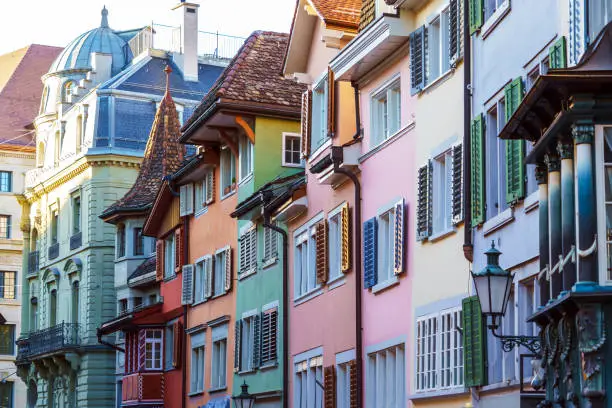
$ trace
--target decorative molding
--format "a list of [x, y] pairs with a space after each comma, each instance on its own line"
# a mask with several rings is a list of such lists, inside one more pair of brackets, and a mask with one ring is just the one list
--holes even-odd
[[547, 178], [547, 174], [548, 170], [546, 164], [542, 162], [540, 162], [536, 164], [535, 173], [535, 177], [539, 186], [541, 184], [545, 184], [548, 182]]
[[545, 155], [545, 162], [547, 166], [548, 170], [548, 172], [559, 172], [560, 170], [560, 163], [559, 156], [555, 153], [550, 153]]
[[575, 124], [572, 128], [572, 136], [574, 139], [576, 144], [586, 144], [584, 143], [592, 144], [594, 139], [595, 128], [593, 124]]

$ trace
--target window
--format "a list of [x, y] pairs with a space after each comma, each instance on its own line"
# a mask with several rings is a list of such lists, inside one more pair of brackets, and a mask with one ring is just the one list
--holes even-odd
[[0, 299], [16, 299], [16, 272], [0, 271]]
[[607, 265], [607, 279], [612, 281], [612, 127], [605, 127], [603, 135], [603, 170], [604, 190], [604, 200], [602, 200], [605, 204], [605, 239], [607, 251], [607, 256], [606, 261], [601, 263]]
[[351, 397], [350, 392], [350, 388], [351, 380], [350, 382], [351, 372], [351, 365], [350, 361], [345, 363], [337, 364], [336, 369], [336, 408], [350, 408]]
[[396, 79], [389, 85], [372, 96], [371, 102], [372, 108], [372, 147], [379, 144], [397, 132], [401, 126], [401, 101], [400, 80]]
[[378, 236], [378, 276], [377, 281], [380, 283], [386, 282], [392, 279], [394, 275], [393, 270], [393, 248], [394, 236], [395, 212], [394, 208], [378, 216], [378, 228], [377, 232]]
[[[276, 260], [278, 256], [278, 233], [272, 229], [267, 227], [263, 227], [264, 241], [264, 255], [263, 262], [272, 262]], [[276, 226], [276, 222], [271, 223]]]
[[301, 135], [294, 133], [283, 133], [282, 160], [282, 165], [289, 167], [303, 167], [304, 164], [302, 160], [301, 145]]
[[294, 269], [294, 293], [296, 299], [305, 295], [315, 290], [318, 286], [316, 279], [316, 243], [315, 241], [316, 225], [309, 225], [305, 231], [295, 236]]
[[262, 312], [261, 317], [261, 342], [260, 361], [262, 365], [271, 364], [275, 364], [277, 360], [277, 341], [278, 319], [278, 307], [273, 307]]
[[69, 102], [74, 88], [76, 88], [76, 83], [73, 81], [67, 81], [64, 85], [64, 89], [63, 102]]
[[214, 268], [214, 275], [213, 279], [214, 285], [214, 291], [213, 295], [216, 296], [221, 295], [225, 293], [226, 281], [226, 263], [228, 254], [227, 249], [219, 250], [215, 255]]
[[212, 346], [211, 377], [211, 389], [221, 389], [226, 387], [227, 377], [227, 338], [228, 328], [227, 324], [223, 324], [223, 325], [212, 327]]
[[201, 211], [209, 204], [213, 202], [214, 192], [214, 174], [212, 170], [205, 175], [203, 180], [195, 183], [195, 195], [194, 193], [195, 201], [195, 212], [197, 213]]
[[49, 326], [47, 327], [52, 327], [56, 326], [57, 322], [57, 289], [52, 289], [50, 293], [49, 300]]
[[195, 283], [194, 287], [195, 295], [194, 294], [195, 303], [202, 302], [212, 296], [211, 280], [212, 262], [212, 256], [206, 256], [195, 262]]
[[11, 216], [9, 215], [0, 215], [0, 238], [3, 239], [10, 239], [11, 237]]
[[59, 165], [60, 156], [61, 150], [61, 138], [60, 133], [59, 131], [55, 133], [54, 146], [54, 165], [57, 166]]
[[165, 370], [169, 370], [174, 368], [173, 363], [174, 345], [175, 341], [174, 332], [174, 323], [166, 325], [165, 330], [164, 357], [164, 366]]
[[5, 381], [0, 383], [0, 407], [13, 408], [13, 404], [14, 384], [12, 381]]
[[328, 92], [328, 81], [326, 76], [314, 87], [312, 95], [312, 116], [311, 139], [311, 152], [315, 152], [327, 139], [327, 114]]
[[506, 3], [510, 0], [485, 0], [484, 7], [484, 20], [486, 21], [491, 17], [493, 16], [495, 12], [503, 6], [505, 2]]
[[453, 308], [442, 312], [420, 317], [417, 320], [416, 357], [416, 391], [424, 391], [448, 388], [463, 387], [463, 346], [461, 334], [457, 328], [461, 326], [462, 313], [461, 308]]
[[505, 123], [505, 104], [503, 100], [499, 100], [487, 113], [485, 130], [486, 134], [485, 146], [486, 152], [485, 161], [486, 171], [485, 175], [486, 189], [486, 219], [490, 219], [508, 208], [506, 197], [506, 141], [499, 139], [498, 136], [499, 130], [503, 128]]
[[428, 69], [426, 75], [429, 83], [434, 81], [450, 69], [450, 53], [449, 42], [450, 38], [449, 9], [447, 8], [431, 22], [427, 30], [428, 38], [427, 44], [429, 48], [428, 50], [429, 60], [427, 65]]
[[588, 43], [592, 43], [606, 24], [612, 20], [612, 0], [588, 0], [587, 11], [588, 9]]
[[253, 154], [254, 146], [246, 136], [242, 136], [239, 142], [240, 176], [241, 181], [245, 179], [251, 175], [253, 171]]
[[142, 227], [138, 227], [133, 229], [133, 236], [134, 242], [133, 246], [134, 250], [134, 255], [138, 256], [140, 255], [144, 255], [144, 242], [145, 238], [142, 233]]
[[12, 190], [12, 172], [6, 171], [0, 171], [0, 192], [11, 192]]
[[242, 318], [240, 330], [241, 330], [240, 337], [241, 341], [240, 348], [240, 358], [241, 364], [240, 371], [251, 371], [254, 369], [253, 362], [255, 331], [256, 320], [257, 315]]
[[239, 240], [240, 249], [239, 268], [239, 274], [243, 276], [256, 272], [257, 268], [257, 231], [256, 226], [253, 226], [242, 234]]
[[323, 383], [323, 356], [319, 356], [295, 363], [294, 394], [294, 408], [323, 408], [323, 390], [317, 383]]
[[397, 408], [405, 406], [405, 353], [403, 344], [368, 354], [366, 370], [366, 395], [368, 407], [382, 407]]
[[204, 388], [205, 349], [205, 332], [199, 332], [191, 335], [191, 361], [190, 366], [191, 374], [190, 393], [203, 392]]
[[59, 230], [58, 231], [59, 223], [59, 212], [56, 207], [55, 209], [51, 209], [50, 213], [51, 223], [51, 244], [57, 244], [59, 238], [58, 234]]
[[119, 315], [128, 311], [128, 300], [126, 299], [120, 299], [119, 302]]
[[83, 115], [79, 115], [76, 119], [76, 150], [77, 154], [81, 151], [84, 140], [83, 127]]
[[156, 329], [150, 329], [145, 331], [145, 370], [161, 370], [162, 366], [162, 330]]
[[121, 258], [125, 256], [126, 254], [126, 236], [125, 225], [121, 224], [117, 226], [117, 251], [117, 258]]
[[452, 228], [452, 199], [451, 195], [452, 177], [452, 172], [453, 168], [451, 151], [449, 150], [436, 158], [432, 161], [433, 167], [433, 222], [432, 226], [434, 235], [444, 233]]
[[73, 235], [81, 231], [81, 198], [78, 194], [72, 197], [72, 217]]
[[38, 330], [39, 325], [38, 322], [38, 300], [35, 296], [30, 299], [30, 326], [29, 331], [32, 332]]
[[168, 237], [164, 240], [164, 279], [175, 277], [175, 240], [174, 233], [170, 233]]
[[220, 157], [220, 172], [221, 176], [220, 189], [220, 194], [222, 198], [232, 193], [235, 189], [236, 178], [235, 171], [235, 158], [231, 151], [226, 147], [221, 150]]
[[14, 351], [15, 335], [15, 325], [7, 324], [2, 324], [0, 327], [0, 355], [13, 355], [15, 350]]

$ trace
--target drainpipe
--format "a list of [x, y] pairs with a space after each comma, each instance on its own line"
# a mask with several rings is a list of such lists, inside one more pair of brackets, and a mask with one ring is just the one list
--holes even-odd
[[[182, 408], [186, 408], [186, 365], [187, 347], [186, 330], [188, 326], [188, 309], [187, 305], [183, 305], [183, 321], [184, 321], [182, 337], [182, 350], [183, 354], [182, 358], [183, 362], [182, 367]], [[189, 258], [189, 249], [188, 245], [189, 229], [189, 220], [187, 215], [183, 219], [184, 234], [183, 251], [183, 259], [184, 263], [187, 263]]]
[[361, 126], [360, 113], [359, 92], [359, 88], [357, 82], [351, 82], [351, 86], [353, 87], [354, 91], [355, 114], [356, 133], [352, 136], [354, 140], [358, 140], [362, 135]]
[[471, 39], [469, 23], [469, 2], [465, 2], [464, 19], [463, 23], [464, 29], [464, 58], [464, 100], [463, 98], [464, 112], [463, 147], [463, 176], [464, 180], [463, 184], [464, 208], [464, 241], [463, 248], [464, 256], [471, 264], [473, 261], [472, 225], [471, 200], [471, 185], [470, 181], [471, 169], [471, 114], [471, 94], [472, 90], [471, 77]]
[[112, 343], [107, 342], [103, 340], [102, 339], [102, 334], [98, 328], [97, 330], [97, 337], [98, 343], [108, 347], [117, 351], [125, 353], [125, 349], [122, 348]]
[[352, 182], [354, 186], [354, 205], [355, 209], [354, 214], [354, 247], [355, 259], [354, 263], [355, 273], [355, 304], [356, 314], [355, 334], [356, 342], [356, 379], [358, 387], [361, 391], [357, 393], [357, 408], [363, 408], [363, 353], [362, 328], [362, 301], [361, 268], [361, 185], [356, 175], [352, 172], [340, 167], [343, 160], [342, 155], [342, 147], [332, 147], [332, 151], [331, 156], [334, 168], [334, 173], [342, 174], [348, 177]]

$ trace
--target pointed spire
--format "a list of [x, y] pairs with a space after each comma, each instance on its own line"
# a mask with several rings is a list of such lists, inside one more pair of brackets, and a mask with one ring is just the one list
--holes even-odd
[[108, 11], [104, 4], [103, 10], [102, 8], [101, 15], [102, 15], [100, 27], [105, 28], [109, 28], [108, 19]]
[[173, 70], [172, 69], [169, 64], [164, 68], [164, 72], [166, 73], [166, 91], [165, 89], [166, 94], [169, 94], [170, 92], [170, 75]]

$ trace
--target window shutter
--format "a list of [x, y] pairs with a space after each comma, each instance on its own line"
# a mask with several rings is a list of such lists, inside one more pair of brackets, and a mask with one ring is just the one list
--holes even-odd
[[486, 357], [485, 353], [486, 333], [482, 316], [480, 304], [477, 296], [474, 296], [463, 299], [462, 304], [462, 322], [463, 336], [464, 358], [464, 369], [465, 387], [471, 387], [485, 385], [486, 381], [486, 374], [485, 365]]
[[252, 366], [254, 368], [258, 368], [260, 364], [261, 340], [260, 317], [257, 313], [253, 318], [253, 331], [254, 335], [253, 339]]
[[212, 297], [213, 291], [213, 267], [214, 257], [207, 257], [205, 264], [205, 299]]
[[164, 274], [164, 240], [157, 240], [156, 243], [156, 280], [159, 281], [163, 280]]
[[463, 221], [464, 214], [463, 191], [463, 154], [462, 143], [453, 147], [451, 152], [452, 158], [452, 189], [451, 193], [452, 201], [452, 220], [454, 225], [456, 225]]
[[328, 137], [333, 138], [335, 134], [336, 121], [335, 102], [335, 87], [336, 85], [334, 73], [328, 65], [327, 86], [328, 90], [327, 107], [327, 113]]
[[262, 365], [271, 360], [270, 356], [271, 336], [271, 325], [270, 312], [261, 312], [261, 351], [260, 360]]
[[183, 235], [184, 230], [182, 226], [180, 226], [174, 230], [175, 238], [175, 269], [176, 273], [180, 272], [181, 268], [184, 263], [183, 259], [184, 251], [184, 233]]
[[236, 320], [235, 324], [235, 328], [234, 361], [234, 371], [238, 373], [241, 369], [241, 326], [242, 320]]
[[585, 34], [586, 28], [586, 0], [569, 0], [569, 12], [570, 16], [569, 23], [569, 60], [570, 64], [574, 65], [578, 63], [584, 52], [586, 47], [587, 37]]
[[350, 408], [357, 408], [357, 396], [360, 391], [360, 387], [357, 381], [356, 362], [355, 360], [351, 360], [348, 364], [350, 381], [349, 388], [349, 396], [350, 402], [349, 404]]
[[472, 121], [471, 130], [471, 206], [472, 226], [476, 226], [484, 222], [485, 212], [484, 177], [484, 156], [483, 152], [484, 146], [484, 138], [485, 124], [483, 115], [481, 113]]
[[449, 7], [449, 28], [450, 32], [449, 45], [449, 53], [451, 64], [457, 61], [459, 57], [460, 52], [461, 34], [460, 7], [460, 0], [450, 0]]
[[[137, 358], [139, 370], [145, 370], [146, 346], [146, 331], [141, 329], [138, 333], [138, 353]], [[131, 361], [134, 366], [135, 357], [137, 356], [132, 356]], [[133, 344], [134, 339], [132, 336], [132, 341], [130, 345]]]
[[205, 180], [207, 189], [206, 194], [205, 201], [207, 205], [213, 203], [214, 201], [214, 193], [215, 183], [214, 170], [211, 170], [207, 175]]
[[310, 152], [311, 125], [312, 105], [312, 91], [307, 89], [302, 95], [302, 102], [301, 125], [301, 147], [302, 155], [305, 159], [309, 156]]
[[417, 186], [418, 190], [417, 201], [417, 240], [421, 240], [425, 239], [431, 235], [432, 225], [432, 195], [433, 181], [432, 172], [433, 170], [431, 160], [427, 164], [419, 168]]
[[183, 333], [182, 326], [182, 322], [176, 322], [173, 326], [173, 339], [174, 343], [173, 346], [172, 367], [176, 368], [180, 368], [181, 364], [181, 350]]
[[239, 239], [239, 274], [241, 274], [245, 271], [248, 256], [247, 253], [247, 246], [248, 236], [247, 234], [243, 234]]
[[347, 273], [351, 267], [351, 246], [350, 223], [350, 212], [348, 203], [345, 203], [342, 208], [340, 214], [341, 218], [340, 222], [341, 232], [341, 269], [343, 273]]
[[470, 34], [473, 34], [478, 31], [482, 27], [484, 18], [484, 0], [469, 0], [469, 18]]
[[[525, 172], [524, 153], [525, 149], [523, 140], [506, 140], [506, 199], [507, 203], [511, 204], [525, 197]], [[524, 91], [522, 78], [518, 77], [505, 87], [506, 124], [518, 107], [523, 97]]]
[[422, 90], [425, 84], [425, 68], [424, 64], [425, 42], [425, 27], [421, 26], [414, 31], [410, 36], [410, 53], [411, 75], [411, 96]]
[[324, 219], [316, 225], [315, 240], [316, 238], [316, 270], [317, 282], [320, 284], [326, 284], [328, 277], [328, 227], [327, 220]]
[[193, 282], [194, 266], [191, 264], [187, 264], [182, 267], [182, 305], [189, 305], [193, 303]]
[[231, 247], [228, 247], [225, 252], [225, 286], [224, 288], [225, 292], [229, 292], [231, 290], [232, 284], [233, 275], [232, 272], [232, 252]]
[[332, 365], [324, 368], [324, 408], [336, 408], [336, 376], [335, 367]]
[[398, 275], [404, 272], [404, 256], [405, 234], [404, 199], [403, 199], [395, 204], [395, 215], [393, 253], [394, 255], [394, 274]]
[[377, 221], [375, 217], [364, 222], [363, 227], [363, 232], [364, 236], [363, 240], [364, 264], [364, 288], [370, 288], [377, 284]]
[[193, 214], [193, 206], [194, 202], [193, 197], [193, 184], [188, 184], [186, 185], [180, 186], [180, 216], [185, 216]]
[[250, 243], [249, 252], [249, 270], [257, 269], [257, 228], [253, 227], [249, 234], [249, 245]]
[[268, 359], [270, 361], [277, 361], [277, 347], [278, 325], [278, 309], [275, 309], [267, 313], [269, 320], [269, 349], [268, 354], [269, 352]]
[[567, 68], [566, 47], [566, 40], [564, 36], [561, 36], [549, 49], [549, 60], [550, 68], [556, 69], [563, 68]]

